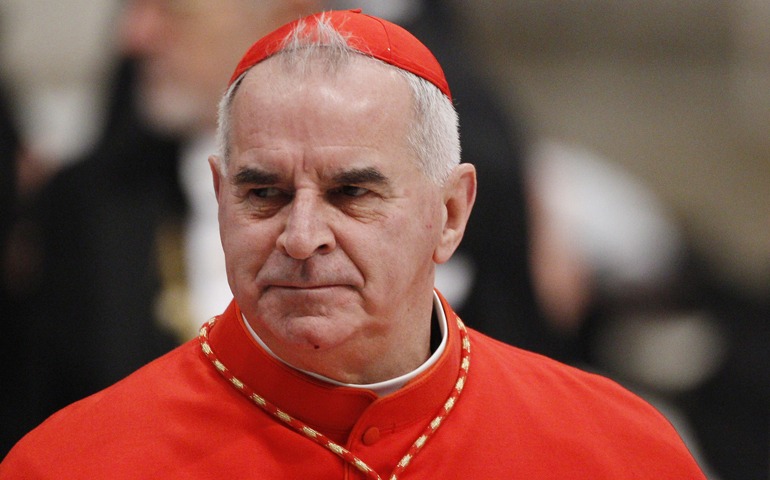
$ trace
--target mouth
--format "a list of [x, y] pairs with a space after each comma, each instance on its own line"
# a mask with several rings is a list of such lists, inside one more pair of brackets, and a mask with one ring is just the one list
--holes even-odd
[[292, 298], [304, 298], [308, 299], [315, 298], [319, 300], [323, 298], [323, 302], [330, 301], [335, 298], [341, 298], [346, 296], [346, 292], [350, 292], [353, 287], [349, 285], [335, 284], [313, 285], [277, 285], [269, 285], [263, 290], [263, 294], [271, 295], [279, 297]]
[[338, 288], [349, 288], [351, 285], [339, 284], [324, 284], [320, 285], [310, 284], [307, 285], [303, 284], [274, 284], [266, 286], [265, 290], [274, 289], [281, 289], [295, 291], [321, 291], [333, 289]]

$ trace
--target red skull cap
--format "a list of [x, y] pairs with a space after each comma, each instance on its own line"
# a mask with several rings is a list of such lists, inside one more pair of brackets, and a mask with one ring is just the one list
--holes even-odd
[[427, 80], [436, 86], [451, 100], [451, 94], [442, 69], [438, 62], [429, 49], [410, 33], [401, 27], [382, 19], [363, 14], [358, 10], [330, 11], [314, 14], [287, 24], [258, 40], [243, 56], [230, 80], [230, 85], [250, 68], [265, 59], [277, 53], [283, 48], [285, 40], [292, 32], [297, 24], [304, 21], [306, 25], [324, 18], [339, 32], [348, 38], [348, 43], [350, 47], [362, 53], [412, 73]]

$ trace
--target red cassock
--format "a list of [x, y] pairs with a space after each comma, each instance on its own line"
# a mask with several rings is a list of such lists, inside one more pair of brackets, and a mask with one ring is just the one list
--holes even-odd
[[[5, 479], [361, 479], [366, 477], [360, 470], [331, 451], [290, 428], [286, 422], [262, 409], [220, 373], [195, 339], [150, 364], [110, 388], [61, 410], [20, 441], [0, 465], [0, 478]], [[470, 362], [464, 389], [448, 415], [398, 477], [406, 479], [588, 479], [593, 480], [656, 479], [705, 479], [673, 427], [650, 405], [609, 380], [495, 341], [470, 329]], [[442, 408], [456, 385], [461, 362], [462, 342], [456, 316], [442, 298], [449, 326], [447, 347], [438, 362], [397, 392], [380, 398], [368, 390], [331, 386], [284, 365], [262, 350], [247, 330], [234, 301], [209, 332], [209, 346], [230, 373], [275, 406], [350, 451], [386, 480]]]

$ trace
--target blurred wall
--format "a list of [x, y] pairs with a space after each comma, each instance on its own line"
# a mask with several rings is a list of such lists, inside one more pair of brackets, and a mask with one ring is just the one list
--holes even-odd
[[467, 25], [500, 85], [526, 107], [538, 133], [587, 146], [636, 173], [680, 214], [698, 252], [708, 257], [721, 274], [760, 295], [770, 295], [770, 2], [762, 0], [701, 0], [689, 3], [671, 0], [454, 0], [467, 14]]
[[13, 92], [13, 100], [20, 114], [19, 123], [27, 142], [43, 162], [64, 162], [81, 154], [95, 139], [99, 132], [102, 119], [103, 94], [107, 81], [105, 75], [111, 67], [115, 49], [114, 20], [121, 0], [0, 0], [0, 76]]

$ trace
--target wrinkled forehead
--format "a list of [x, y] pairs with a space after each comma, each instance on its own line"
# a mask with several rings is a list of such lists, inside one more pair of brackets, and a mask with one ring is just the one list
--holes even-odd
[[258, 95], [264, 98], [276, 97], [301, 90], [309, 95], [323, 91], [328, 93], [338, 89], [355, 92], [357, 96], [351, 102], [358, 100], [387, 99], [387, 102], [404, 102], [411, 105], [413, 99], [405, 77], [397, 68], [362, 54], [356, 53], [338, 61], [330, 62], [325, 58], [310, 58], [305, 61], [299, 60], [297, 56], [279, 53], [254, 66], [244, 74], [236, 86], [234, 102], [241, 96], [243, 90], [247, 90], [249, 96]]
[[233, 158], [255, 148], [265, 151], [297, 148], [306, 152], [315, 152], [322, 157], [328, 152], [358, 151], [362, 158], [379, 156], [393, 158], [413, 159], [407, 140], [412, 114], [410, 89], [405, 79], [393, 68], [363, 57], [355, 59], [336, 72], [329, 72], [322, 64], [310, 65], [300, 73], [288, 72], [277, 56], [258, 65], [245, 76], [234, 100], [232, 114], [232, 152]]

